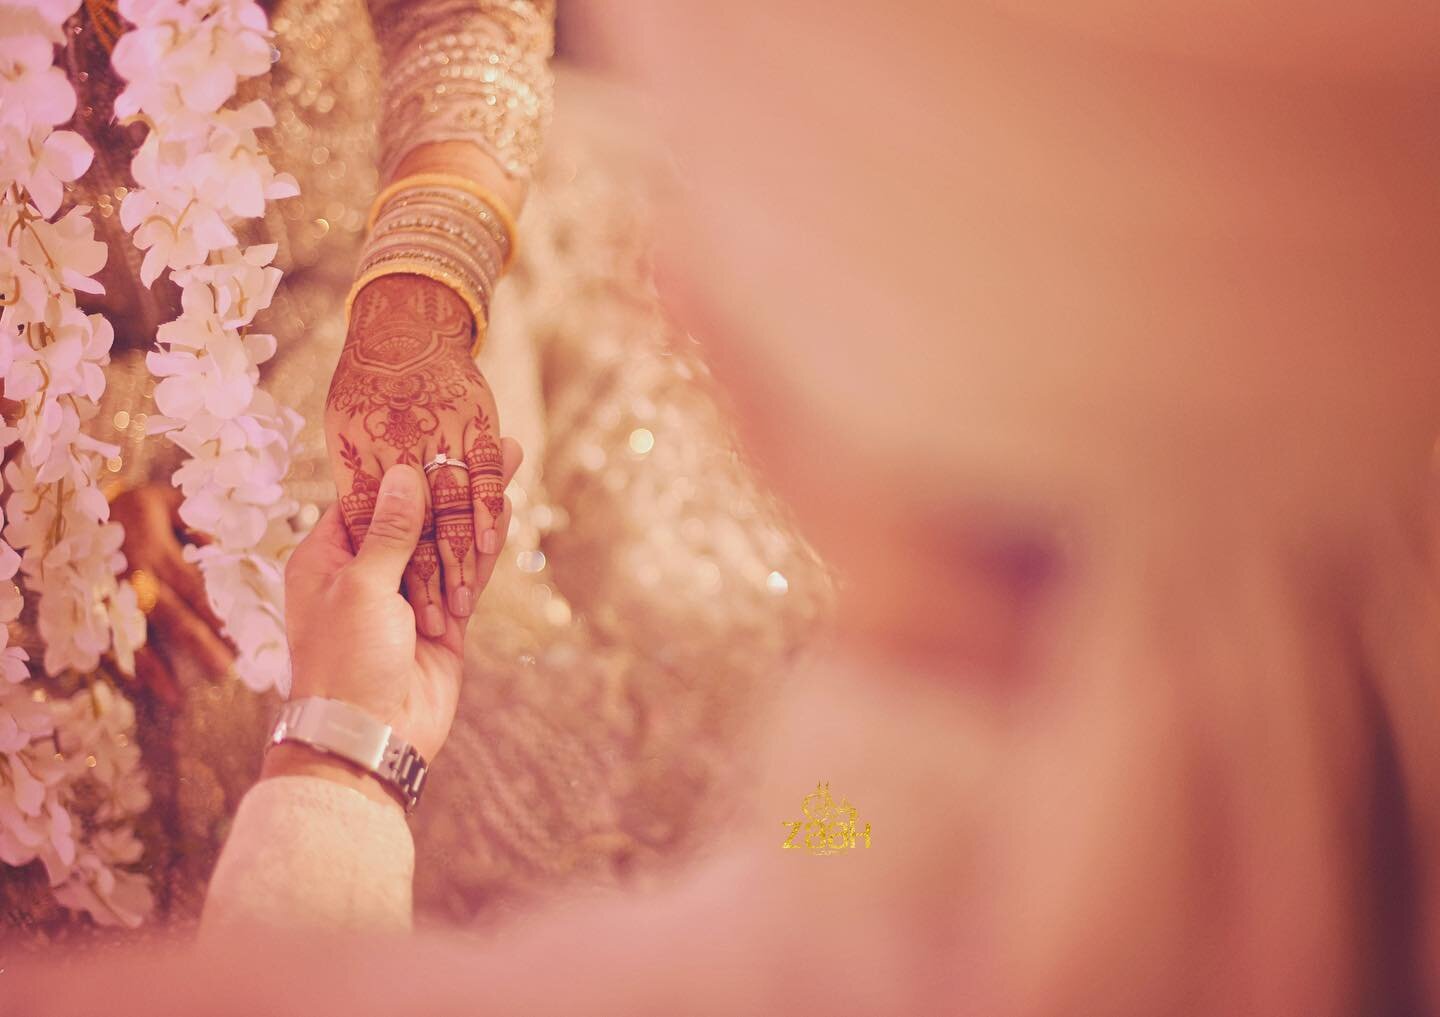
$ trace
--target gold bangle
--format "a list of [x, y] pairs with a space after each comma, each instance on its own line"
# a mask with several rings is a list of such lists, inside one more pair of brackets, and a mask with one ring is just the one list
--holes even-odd
[[466, 177], [452, 174], [426, 172], [409, 175], [393, 182], [381, 190], [371, 207], [367, 222], [367, 231], [373, 228], [385, 204], [399, 192], [412, 187], [427, 186], [451, 187], [467, 192], [490, 207], [505, 227], [509, 240], [508, 250], [501, 271], [506, 272], [514, 260], [518, 246], [518, 232], [515, 218], [509, 210], [492, 192]]
[[485, 309], [460, 279], [451, 273], [421, 262], [398, 259], [382, 264], [365, 272], [354, 281], [345, 302], [345, 323], [347, 335], [353, 304], [361, 290], [372, 281], [385, 276], [399, 274], [418, 275], [439, 283], [450, 289], [466, 303], [474, 318], [475, 338], [470, 351], [472, 359], [477, 356], [483, 346], [488, 324]]

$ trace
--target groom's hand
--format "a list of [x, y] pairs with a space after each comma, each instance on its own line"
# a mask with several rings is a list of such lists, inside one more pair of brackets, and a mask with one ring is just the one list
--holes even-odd
[[[466, 619], [448, 615], [443, 632], [433, 638], [417, 633], [415, 613], [399, 589], [422, 530], [426, 506], [422, 474], [412, 466], [391, 466], [378, 487], [373, 518], [358, 553], [352, 555], [340, 509], [333, 504], [293, 554], [286, 568], [286, 616], [292, 659], [292, 697], [320, 696], [346, 701], [385, 722], [429, 760], [433, 760], [448, 735], [458, 700]], [[345, 778], [348, 768], [303, 748], [287, 744], [273, 748], [266, 761], [265, 776], [300, 772], [333, 777], [374, 793], [373, 781]], [[518, 444], [505, 439], [506, 483], [520, 462]]]

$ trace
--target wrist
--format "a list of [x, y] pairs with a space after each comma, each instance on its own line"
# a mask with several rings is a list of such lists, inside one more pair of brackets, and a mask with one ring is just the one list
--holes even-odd
[[472, 141], [438, 141], [415, 146], [400, 160], [393, 173], [393, 181], [423, 174], [455, 175], [472, 179], [481, 187], [490, 192], [513, 214], [518, 215], [524, 203], [528, 183], [523, 176], [511, 176], [496, 161], [493, 155], [480, 145]]
[[[484, 329], [484, 319], [453, 285], [417, 271], [400, 271], [368, 278], [358, 277], [351, 298], [345, 346], [351, 346], [359, 336], [368, 335], [379, 322], [387, 333], [412, 331], [417, 335], [433, 337], [435, 344], [426, 360], [454, 355], [470, 361], [476, 335]], [[414, 303], [417, 297], [424, 298], [420, 306], [437, 305], [431, 317], [420, 316]], [[467, 328], [435, 328], [436, 321], [455, 323], [465, 321]]]
[[368, 795], [374, 795], [368, 781], [378, 781], [384, 793], [393, 794], [408, 814], [418, 802], [428, 770], [428, 762], [418, 749], [386, 723], [364, 709], [342, 700], [325, 697], [303, 697], [288, 701], [281, 707], [270, 736], [272, 745], [277, 747], [299, 742], [308, 749], [307, 753], [282, 753], [268, 768], [268, 775], [309, 775], [347, 785]]
[[260, 776], [261, 780], [285, 776], [301, 776], [321, 779], [350, 788], [379, 803], [393, 805], [404, 811], [404, 804], [399, 795], [376, 775], [339, 757], [299, 742], [294, 741], [271, 745], [265, 755]]

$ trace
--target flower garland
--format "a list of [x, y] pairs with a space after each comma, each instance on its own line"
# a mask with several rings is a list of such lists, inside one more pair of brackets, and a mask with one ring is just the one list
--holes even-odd
[[228, 109], [240, 80], [268, 72], [273, 58], [265, 12], [253, 0], [120, 0], [119, 12], [135, 26], [117, 41], [111, 65], [127, 85], [116, 101], [116, 115], [139, 118], [151, 128], [131, 163], [136, 186], [121, 203], [121, 222], [144, 253], [140, 277], [147, 286], [166, 270], [182, 291], [182, 313], [158, 329], [156, 350], [146, 360], [159, 380], [154, 397], [161, 417], [150, 417], [148, 431], [166, 434], [189, 455], [173, 476], [185, 497], [179, 513], [186, 524], [213, 538], [205, 547], [187, 547], [186, 554], [203, 572], [211, 606], [237, 650], [236, 671], [251, 689], [288, 691], [289, 665], [283, 627], [283, 560], [299, 538], [289, 522], [296, 508], [281, 487], [302, 419], [259, 388], [259, 366], [275, 352], [275, 337], [247, 331], [257, 313], [269, 305], [282, 273], [270, 264], [277, 250], [272, 243], [241, 248], [233, 226], [264, 214], [265, 202], [299, 193], [294, 177], [276, 171], [259, 147], [256, 130], [273, 125], [272, 113], [262, 100]]
[[[0, 490], [0, 864], [42, 864], [57, 901], [105, 924], [138, 925], [154, 907], [148, 880], [131, 869], [144, 853], [132, 824], [149, 803], [134, 737], [134, 708], [99, 670], [103, 656], [128, 675], [146, 630], [132, 586], [123, 580], [122, 532], [97, 484], [105, 461], [119, 451], [84, 434], [103, 392], [113, 333], [105, 318], [80, 311], [75, 294], [102, 292], [95, 276], [107, 260], [85, 206], [58, 216], [66, 185], [86, 171], [94, 154], [78, 133], [55, 129], [72, 117], [77, 95], [53, 59], [78, 0], [0, 0], [0, 372], [4, 396], [18, 407], [13, 423], [0, 424], [0, 451], [8, 450]], [[204, 572], [211, 604], [238, 648], [237, 671], [255, 689], [289, 685], [281, 614], [282, 560], [296, 540], [281, 485], [301, 419], [258, 388], [258, 366], [275, 352], [274, 338], [246, 331], [279, 284], [274, 244], [240, 248], [231, 225], [263, 214], [265, 201], [298, 193], [293, 178], [276, 172], [260, 151], [255, 132], [273, 122], [263, 102], [227, 110], [239, 80], [266, 72], [272, 59], [265, 15], [252, 0], [133, 0], [119, 9], [136, 26], [117, 42], [112, 64], [127, 84], [115, 107], [152, 127], [131, 165], [137, 185], [121, 206], [121, 220], [145, 254], [141, 279], [148, 286], [166, 269], [182, 291], [182, 315], [159, 329], [149, 365], [159, 380], [152, 431], [164, 431], [189, 454], [173, 479], [185, 494], [181, 518], [215, 539], [186, 553]], [[26, 607], [16, 577], [31, 595], [48, 683], [32, 677], [27, 650], [10, 644], [10, 626]]]
[[[0, 450], [8, 450], [2, 485], [10, 490], [0, 514], [0, 838], [0, 862], [14, 867], [41, 861], [59, 903], [88, 913], [100, 924], [138, 925], [153, 906], [147, 879], [128, 869], [143, 853], [132, 822], [150, 803], [133, 738], [133, 708], [96, 670], [107, 653], [122, 672], [133, 672], [133, 654], [146, 633], [133, 588], [116, 577], [124, 569], [120, 525], [108, 522], [109, 507], [97, 484], [104, 460], [118, 451], [83, 434], [82, 427], [97, 411], [114, 333], [103, 317], [78, 310], [76, 292], [102, 292], [94, 277], [106, 260], [106, 248], [95, 240], [87, 208], [77, 206], [56, 220], [65, 187], [87, 169], [94, 153], [78, 134], [54, 129], [72, 117], [77, 96], [54, 62], [55, 47], [78, 0], [12, 0], [0, 9], [0, 367], [4, 397], [19, 406], [13, 425], [0, 425]], [[19, 617], [25, 598], [13, 581], [18, 574], [35, 601], [35, 625], [45, 645], [46, 686], [31, 677], [26, 650], [10, 644], [9, 625]]]

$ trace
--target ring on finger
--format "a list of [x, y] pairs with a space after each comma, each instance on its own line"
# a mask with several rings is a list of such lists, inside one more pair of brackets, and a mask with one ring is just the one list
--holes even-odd
[[464, 461], [452, 458], [442, 453], [436, 455], [433, 459], [425, 463], [423, 467], [423, 471], [427, 476], [434, 470], [446, 467], [456, 467], [462, 469], [466, 469], [467, 465]]

